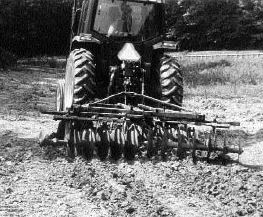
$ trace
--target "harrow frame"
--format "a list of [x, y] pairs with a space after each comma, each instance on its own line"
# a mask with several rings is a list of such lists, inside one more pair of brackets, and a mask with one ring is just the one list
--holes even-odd
[[[122, 92], [103, 99], [92, 102], [88, 104], [80, 105], [73, 104], [67, 111], [44, 111], [41, 113], [52, 115], [54, 120], [62, 120], [65, 124], [65, 131], [64, 140], [57, 140], [58, 143], [65, 143], [69, 154], [76, 152], [81, 152], [82, 148], [73, 143], [73, 130], [78, 134], [85, 129], [89, 141], [86, 141], [90, 147], [92, 152], [98, 142], [103, 146], [111, 147], [111, 143], [117, 144], [122, 149], [130, 148], [129, 152], [135, 153], [144, 146], [148, 157], [161, 152], [161, 156], [165, 157], [167, 149], [176, 149], [179, 158], [183, 158], [186, 151], [192, 151], [192, 157], [194, 162], [196, 162], [196, 151], [206, 151], [208, 161], [212, 152], [222, 152], [223, 154], [232, 153], [241, 154], [243, 151], [238, 143], [238, 147], [228, 147], [227, 142], [227, 137], [225, 131], [221, 137], [221, 145], [217, 147], [218, 130], [226, 130], [233, 126], [240, 126], [240, 122], [220, 122], [216, 120], [206, 120], [205, 115], [199, 114], [188, 109], [153, 98], [145, 95], [132, 92]], [[207, 135], [203, 135], [202, 142], [198, 136], [197, 127], [202, 127], [209, 128]], [[135, 106], [126, 105], [127, 100], [135, 99], [143, 102]], [[159, 104], [157, 108], [146, 105], [145, 101]], [[114, 104], [115, 101], [120, 102], [121, 98], [125, 104], [120, 103]]]

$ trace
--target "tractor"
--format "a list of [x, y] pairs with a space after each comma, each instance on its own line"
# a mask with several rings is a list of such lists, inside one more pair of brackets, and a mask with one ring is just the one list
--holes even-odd
[[[205, 116], [182, 107], [183, 97], [183, 75], [177, 60], [168, 54], [177, 50], [176, 42], [167, 40], [165, 18], [165, 0], [86, 0], [80, 1], [74, 0], [72, 15], [70, 53], [67, 60], [65, 79], [58, 81], [56, 101], [56, 111], [47, 111], [43, 113], [54, 115], [54, 119], [60, 121], [56, 136], [57, 142], [64, 143], [69, 156], [83, 155], [88, 158], [92, 158], [95, 154], [102, 160], [110, 157], [117, 160], [123, 156], [127, 159], [132, 159], [136, 156], [144, 155], [148, 157], [159, 155], [164, 158], [171, 153], [175, 153], [178, 157], [182, 157], [191, 152], [195, 161], [197, 151], [206, 151], [208, 159], [211, 152], [238, 153], [242, 152], [241, 148], [228, 147], [226, 142], [217, 147], [216, 140], [218, 130], [228, 128], [239, 123], [228, 122], [208, 121]], [[202, 133], [200, 137], [195, 125], [209, 127], [209, 133]]]

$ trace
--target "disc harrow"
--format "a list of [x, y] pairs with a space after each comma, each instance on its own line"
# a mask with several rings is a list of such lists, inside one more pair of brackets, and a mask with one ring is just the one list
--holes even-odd
[[[96, 155], [103, 160], [110, 156], [112, 159], [117, 160], [122, 157], [132, 161], [135, 157], [146, 156], [150, 158], [160, 156], [164, 159], [170, 155], [176, 155], [180, 159], [190, 155], [195, 163], [199, 152], [205, 153], [208, 160], [210, 159], [212, 153], [220, 153], [224, 154], [231, 153], [241, 154], [242, 150], [238, 144], [231, 144], [227, 137], [228, 132], [231, 126], [239, 126], [238, 122], [219, 122], [215, 120], [210, 121], [206, 120], [205, 116], [172, 104], [167, 103], [144, 95], [131, 92], [123, 92], [98, 101], [80, 106], [75, 104], [66, 111], [46, 111], [42, 113], [54, 115], [54, 120], [59, 120], [63, 122], [65, 127], [65, 132], [64, 139], [57, 142], [66, 144], [67, 151], [70, 156], [83, 155], [89, 159]], [[131, 99], [135, 97], [141, 99], [142, 103], [135, 107], [120, 103], [116, 104], [112, 103], [116, 97], [119, 99], [122, 97]], [[158, 104], [158, 108], [143, 104], [146, 100]]]

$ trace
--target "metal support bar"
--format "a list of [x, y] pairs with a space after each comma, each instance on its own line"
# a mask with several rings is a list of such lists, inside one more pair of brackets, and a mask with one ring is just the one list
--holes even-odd
[[[96, 121], [113, 122], [118, 122], [122, 123], [126, 121], [131, 121], [129, 120], [119, 119], [125, 117], [126, 117], [130, 118], [129, 116], [128, 114], [127, 116], [116, 114], [114, 118], [112, 115], [113, 114], [108, 114], [108, 118], [107, 116], [106, 118], [107, 114], [104, 114], [105, 117], [89, 118], [89, 117], [71, 116], [55, 115], [53, 119], [56, 120], [66, 120], [83, 121]], [[142, 119], [142, 116], [138, 116], [132, 115], [132, 117], [131, 118], [136, 119]]]
[[194, 111], [190, 110], [180, 106], [165, 102], [154, 98], [146, 95], [140, 94], [133, 92], [120, 92], [120, 93], [112, 95], [103, 99], [97, 101], [93, 103], [90, 103], [90, 105], [94, 105], [100, 103], [106, 102], [111, 99], [122, 96], [137, 97], [150, 100], [150, 101], [158, 103], [162, 105], [162, 106], [166, 106], [170, 108], [172, 108], [176, 110], [182, 110], [194, 113]]

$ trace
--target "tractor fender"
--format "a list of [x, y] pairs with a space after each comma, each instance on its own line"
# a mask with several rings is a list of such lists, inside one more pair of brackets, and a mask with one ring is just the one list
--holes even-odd
[[72, 39], [72, 43], [76, 42], [79, 43], [92, 43], [101, 44], [101, 41], [100, 41], [94, 37], [90, 34], [81, 34], [77, 36], [76, 36]]
[[174, 51], [178, 51], [179, 47], [179, 43], [178, 42], [170, 41], [164, 41], [160, 42], [156, 44], [153, 45], [153, 48], [154, 50], [161, 49], [165, 51], [170, 51], [170, 52]]

